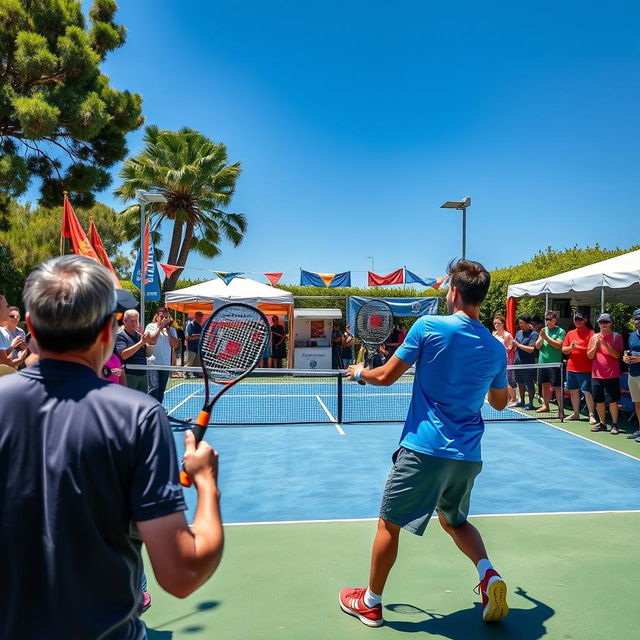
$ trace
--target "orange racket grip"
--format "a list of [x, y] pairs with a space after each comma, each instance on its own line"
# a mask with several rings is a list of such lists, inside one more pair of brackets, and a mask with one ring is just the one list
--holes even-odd
[[[210, 419], [210, 413], [206, 411], [201, 411], [196, 420], [194, 427], [192, 428], [196, 441], [196, 447], [203, 438]], [[187, 473], [182, 469], [180, 473], [180, 482], [183, 487], [191, 487], [191, 482]]]

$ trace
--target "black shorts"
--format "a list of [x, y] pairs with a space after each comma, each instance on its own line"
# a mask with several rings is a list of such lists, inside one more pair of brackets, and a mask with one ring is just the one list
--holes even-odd
[[538, 370], [538, 383], [549, 383], [555, 388], [560, 388], [561, 384], [561, 371], [560, 367], [545, 367]]
[[621, 396], [620, 391], [620, 382], [618, 378], [603, 379], [592, 377], [592, 389], [593, 401], [596, 403], [611, 403], [618, 402]]

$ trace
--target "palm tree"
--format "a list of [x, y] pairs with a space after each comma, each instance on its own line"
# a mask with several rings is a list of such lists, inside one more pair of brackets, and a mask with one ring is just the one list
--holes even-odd
[[[214, 142], [199, 132], [185, 127], [176, 132], [161, 130], [156, 126], [147, 126], [143, 140], [146, 148], [138, 155], [127, 159], [119, 175], [123, 182], [113, 193], [124, 202], [134, 199], [137, 189], [154, 191], [164, 194], [166, 202], [147, 205], [146, 210], [150, 212], [150, 225], [155, 245], [161, 239], [160, 230], [162, 223], [168, 220], [173, 222], [171, 242], [167, 262], [184, 267], [191, 250], [211, 259], [220, 254], [220, 241], [224, 237], [237, 247], [241, 242], [247, 226], [244, 214], [224, 212], [221, 208], [229, 204], [234, 194], [237, 180], [241, 172], [240, 162], [229, 164], [225, 144]], [[139, 239], [139, 204], [124, 209], [125, 231], [130, 239]], [[163, 289], [165, 293], [174, 289], [179, 273], [175, 273], [165, 280]]]

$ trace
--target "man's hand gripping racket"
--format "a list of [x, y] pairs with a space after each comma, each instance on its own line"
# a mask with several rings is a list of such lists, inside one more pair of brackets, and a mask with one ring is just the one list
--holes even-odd
[[[199, 352], [202, 364], [205, 392], [205, 402], [192, 429], [196, 447], [203, 438], [210, 420], [212, 409], [217, 400], [227, 391], [250, 373], [260, 361], [263, 351], [270, 337], [270, 329], [267, 319], [261, 311], [248, 305], [237, 303], [222, 306], [216, 310], [204, 325], [200, 339]], [[187, 487], [191, 485], [188, 473], [183, 469], [180, 475], [181, 484]], [[223, 386], [211, 400], [210, 396], [210, 383]]]
[[[394, 316], [390, 306], [382, 300], [371, 300], [366, 303], [358, 310], [355, 323], [356, 333], [360, 338], [365, 348], [365, 366], [371, 369], [376, 367], [375, 360], [380, 346], [387, 341], [393, 330]], [[359, 384], [364, 386], [365, 382], [354, 377]]]

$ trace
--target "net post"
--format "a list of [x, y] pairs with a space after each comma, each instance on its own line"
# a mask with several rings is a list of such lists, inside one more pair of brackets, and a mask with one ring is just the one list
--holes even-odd
[[343, 378], [339, 370], [337, 373], [337, 422], [342, 424], [343, 416]]

